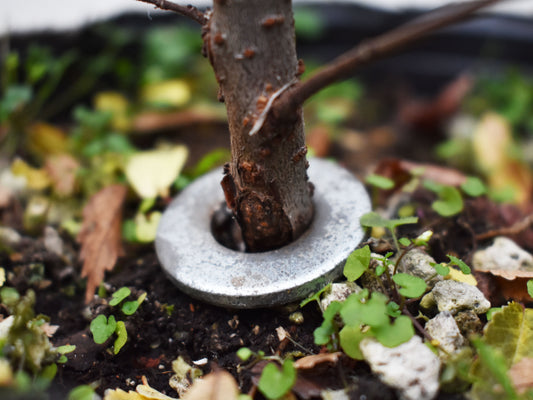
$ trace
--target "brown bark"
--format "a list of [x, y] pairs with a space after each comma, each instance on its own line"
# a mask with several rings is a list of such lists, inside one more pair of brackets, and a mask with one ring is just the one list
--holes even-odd
[[290, 0], [219, 0], [214, 2], [213, 11], [204, 33], [206, 52], [212, 64], [220, 86], [220, 97], [226, 104], [231, 138], [232, 160], [226, 169], [222, 184], [227, 201], [241, 227], [248, 251], [265, 251], [282, 246], [297, 238], [309, 225], [313, 216], [312, 187], [307, 180], [302, 110], [298, 107], [291, 117], [280, 122], [269, 113], [264, 123], [256, 123], [257, 133], [249, 134], [274, 93], [295, 81], [298, 71], [298, 63], [295, 49], [294, 24]]

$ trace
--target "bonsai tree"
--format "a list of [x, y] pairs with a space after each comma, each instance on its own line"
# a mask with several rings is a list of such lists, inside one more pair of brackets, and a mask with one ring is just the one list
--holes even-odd
[[308, 180], [302, 104], [315, 93], [334, 82], [350, 77], [359, 65], [372, 61], [438, 29], [470, 16], [476, 11], [500, 0], [478, 0], [449, 5], [381, 36], [362, 43], [325, 66], [308, 79], [302, 82], [298, 79], [304, 70], [304, 63], [297, 59], [292, 4], [290, 0], [214, 0], [213, 9], [203, 12], [191, 6], [183, 6], [164, 0], [138, 0], [189, 17], [201, 25], [205, 56], [209, 59], [219, 84], [219, 100], [226, 104], [231, 140], [231, 162], [225, 166], [222, 184], [226, 201], [240, 227], [247, 250], [252, 252], [265, 251], [278, 248], [296, 239], [306, 230], [313, 218], [313, 185]]

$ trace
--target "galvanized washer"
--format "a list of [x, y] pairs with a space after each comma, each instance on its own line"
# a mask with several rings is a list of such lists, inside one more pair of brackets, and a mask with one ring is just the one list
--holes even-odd
[[221, 171], [213, 171], [198, 179], [176, 197], [162, 216], [155, 242], [157, 254], [165, 271], [182, 291], [200, 300], [217, 305], [234, 308], [258, 308], [284, 304], [302, 299], [337, 278], [342, 272], [344, 261], [363, 239], [364, 232], [359, 223], [359, 218], [371, 210], [370, 200], [363, 185], [349, 172], [335, 163], [319, 159], [311, 159], [308, 174], [315, 187], [314, 197], [315, 215], [312, 224], [300, 238], [283, 248], [262, 253], [247, 253], [231, 250], [218, 243], [211, 233], [210, 224], [213, 211], [218, 208], [223, 200], [223, 194], [220, 185]]

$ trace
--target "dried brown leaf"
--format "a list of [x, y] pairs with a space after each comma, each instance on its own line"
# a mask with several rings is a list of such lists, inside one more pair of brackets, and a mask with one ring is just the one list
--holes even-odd
[[527, 291], [527, 284], [528, 280], [533, 279], [533, 271], [520, 271], [498, 270], [489, 270], [485, 271], [478, 269], [476, 271], [476, 276], [483, 276], [483, 279], [490, 281], [490, 291], [496, 291], [498, 295], [503, 297], [506, 301], [513, 300], [527, 303], [532, 301], [532, 300]]
[[325, 353], [314, 355], [312, 355], [301, 358], [294, 362], [294, 366], [296, 369], [305, 370], [312, 369], [321, 364], [327, 363], [336, 364], [340, 358], [342, 354], [341, 352], [337, 352], [333, 353]]
[[48, 157], [45, 164], [45, 169], [48, 174], [55, 192], [60, 196], [70, 196], [74, 192], [76, 181], [76, 174], [79, 167], [79, 164], [72, 156], [65, 154]]
[[529, 390], [533, 389], [533, 374], [530, 372], [533, 371], [533, 358], [528, 358], [526, 357], [511, 367], [508, 374], [516, 390], [520, 395]]
[[78, 235], [77, 240], [82, 246], [79, 257], [83, 262], [81, 277], [88, 277], [85, 298], [86, 304], [90, 301], [96, 288], [103, 280], [105, 271], [112, 270], [119, 256], [124, 254], [121, 243], [121, 211], [127, 192], [127, 187], [120, 185], [110, 185], [92, 196], [83, 211], [83, 222], [81, 231]]
[[237, 400], [240, 393], [238, 386], [234, 378], [229, 372], [222, 370], [215, 370], [201, 379], [197, 379], [188, 391], [184, 394], [183, 399], [186, 400]]

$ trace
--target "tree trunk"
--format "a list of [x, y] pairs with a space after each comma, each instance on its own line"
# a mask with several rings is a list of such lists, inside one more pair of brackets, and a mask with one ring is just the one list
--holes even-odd
[[[232, 210], [241, 228], [247, 251], [265, 251], [280, 247], [299, 237], [309, 225], [313, 217], [312, 186], [308, 181], [306, 172], [307, 164], [302, 112], [300, 108], [289, 118], [278, 120], [270, 112], [264, 123], [258, 122], [270, 99], [296, 81], [299, 74], [299, 64], [296, 56], [292, 5], [290, 0], [215, 0], [213, 11], [204, 33], [205, 48], [220, 86], [220, 99], [226, 103], [231, 139], [232, 160], [225, 169], [222, 183], [227, 204]], [[254, 126], [256, 132], [250, 135]]]

